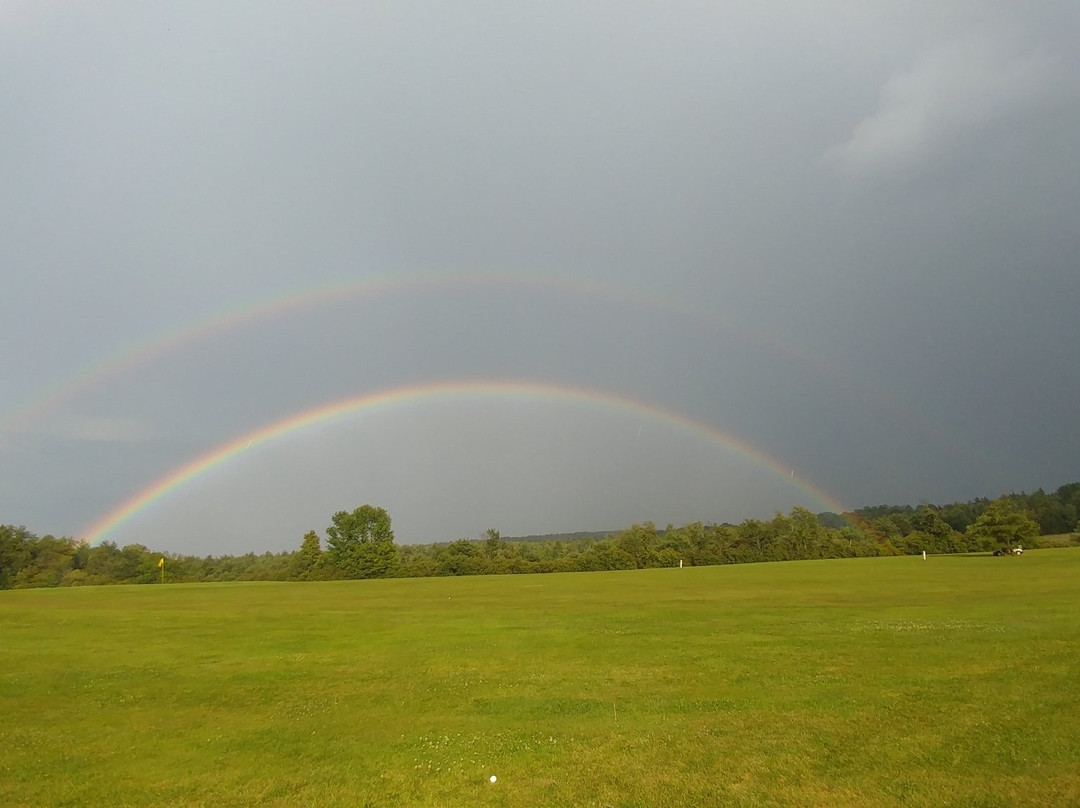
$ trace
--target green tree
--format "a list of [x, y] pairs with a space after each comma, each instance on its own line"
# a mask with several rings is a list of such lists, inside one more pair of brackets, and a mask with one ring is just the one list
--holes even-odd
[[805, 508], [796, 506], [791, 512], [788, 523], [789, 531], [789, 540], [795, 558], [806, 559], [821, 557], [824, 551], [825, 539], [825, 529], [816, 515]]
[[1039, 534], [1039, 525], [1011, 499], [1003, 497], [991, 503], [987, 508], [969, 528], [967, 532], [970, 539], [974, 540], [981, 549], [990, 549], [997, 546], [1006, 546], [1012, 548], [1025, 543], [1030, 544]]
[[319, 536], [313, 529], [304, 534], [300, 550], [290, 558], [290, 577], [299, 580], [314, 580], [319, 578], [324, 559]]
[[122, 579], [123, 554], [114, 542], [104, 541], [91, 548], [85, 568], [88, 577], [86, 582], [96, 584], [112, 584], [119, 583]]
[[474, 575], [483, 574], [488, 570], [484, 552], [479, 543], [468, 539], [459, 539], [448, 544], [444, 552], [440, 554], [439, 561], [448, 575]]
[[699, 544], [704, 530], [702, 524], [698, 522], [688, 524], [678, 528], [669, 524], [658, 540], [656, 548], [657, 562], [660, 567], [677, 566], [680, 560], [688, 562], [692, 555], [693, 547]]
[[20, 588], [52, 587], [60, 584], [66, 574], [73, 569], [73, 562], [78, 546], [76, 542], [69, 538], [58, 538], [50, 535], [46, 535], [29, 544], [30, 556], [29, 563], [22, 568], [15, 579], [15, 587]]
[[591, 545], [579, 556], [578, 568], [583, 571], [593, 571], [627, 569], [638, 569], [638, 563], [631, 554], [624, 550], [612, 541], [602, 541]]
[[773, 526], [756, 519], [746, 519], [735, 528], [735, 540], [731, 555], [736, 562], [755, 562], [767, 560], [772, 551], [773, 537], [770, 528]]
[[655, 566], [656, 556], [657, 532], [655, 526], [651, 521], [643, 524], [635, 524], [616, 538], [616, 547], [631, 557], [634, 561], [637, 568], [643, 568]]
[[696, 530], [691, 534], [693, 546], [691, 563], [700, 566], [726, 563], [732, 560], [730, 556], [731, 548], [737, 543], [738, 537], [735, 527], [727, 525], [714, 525], [703, 528], [699, 534]]
[[122, 581], [134, 583], [154, 583], [160, 579], [160, 572], [158, 565], [161, 555], [150, 551], [147, 547], [141, 544], [135, 543], [122, 547], [120, 562], [118, 566]]
[[929, 534], [919, 530], [914, 530], [898, 540], [899, 545], [906, 554], [913, 555], [925, 552], [932, 554], [944, 553], [937, 538]]
[[912, 518], [913, 525], [917, 531], [925, 534], [930, 537], [929, 544], [923, 548], [930, 552], [943, 553], [953, 553], [962, 552], [967, 549], [965, 537], [952, 528], [952, 526], [943, 519], [938, 511], [930, 507], [922, 507]]
[[490, 527], [486, 532], [486, 539], [484, 543], [485, 549], [485, 554], [489, 560], [498, 556], [501, 546], [501, 535], [499, 530]]
[[7, 589], [13, 587], [19, 572], [31, 562], [31, 547], [38, 539], [24, 527], [18, 527], [7, 525], [0, 525], [0, 589]]
[[366, 504], [351, 512], [339, 511], [332, 516], [332, 523], [327, 529], [327, 560], [346, 577], [355, 579], [385, 577], [393, 570], [397, 559], [397, 552], [389, 514], [382, 508]]
[[407, 545], [399, 548], [397, 574], [407, 577], [433, 577], [445, 574], [445, 570], [438, 564], [434, 557], [434, 547], [430, 545]]

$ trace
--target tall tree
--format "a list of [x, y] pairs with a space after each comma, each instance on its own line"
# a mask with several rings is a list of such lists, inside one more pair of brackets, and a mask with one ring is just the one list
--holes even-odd
[[824, 549], [825, 539], [825, 529], [815, 514], [805, 508], [796, 506], [791, 512], [789, 525], [790, 533], [790, 541], [797, 558], [806, 559], [820, 557]]
[[965, 538], [943, 519], [938, 511], [933, 508], [924, 506], [912, 518], [912, 522], [916, 532], [920, 532], [929, 537], [929, 543], [921, 548], [936, 553], [953, 553], [962, 552], [967, 549]]
[[616, 537], [616, 546], [632, 558], [638, 568], [644, 568], [655, 565], [656, 555], [657, 531], [653, 522], [646, 522], [642, 524], [635, 524]]
[[0, 589], [10, 588], [14, 585], [16, 578], [22, 569], [30, 564], [32, 556], [31, 549], [37, 538], [24, 527], [17, 527], [10, 525], [0, 525]]
[[501, 546], [501, 534], [499, 530], [490, 527], [486, 532], [486, 538], [484, 542], [485, 553], [488, 559], [492, 559], [498, 556]]
[[290, 576], [298, 580], [311, 580], [319, 578], [324, 559], [319, 536], [314, 530], [310, 530], [304, 535], [300, 549], [291, 559], [290, 568]]
[[327, 558], [330, 564], [339, 570], [346, 578], [368, 578], [385, 577], [393, 570], [397, 557], [397, 552], [389, 514], [382, 508], [366, 504], [351, 512], [339, 511], [332, 516], [332, 523], [327, 529]]
[[976, 541], [982, 549], [988, 549], [1000, 545], [1010, 547], [1032, 542], [1039, 534], [1039, 525], [1011, 499], [1003, 497], [991, 503], [987, 508], [968, 529], [968, 536]]

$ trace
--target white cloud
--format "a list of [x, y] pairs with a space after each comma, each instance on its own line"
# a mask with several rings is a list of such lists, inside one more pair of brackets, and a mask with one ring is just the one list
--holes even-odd
[[1056, 60], [1040, 48], [1019, 54], [1004, 43], [982, 35], [952, 42], [923, 53], [908, 69], [893, 76], [883, 86], [877, 111], [856, 124], [849, 138], [827, 150], [822, 160], [854, 176], [874, 175], [913, 168], [983, 127], [1018, 116], [1047, 100], [1060, 73]]

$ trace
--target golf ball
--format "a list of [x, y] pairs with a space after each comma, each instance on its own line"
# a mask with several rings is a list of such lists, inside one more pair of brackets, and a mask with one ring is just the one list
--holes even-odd
[[493, 774], [490, 778], [490, 782], [493, 783], [494, 783], [497, 781], [497, 777], [494, 775]]

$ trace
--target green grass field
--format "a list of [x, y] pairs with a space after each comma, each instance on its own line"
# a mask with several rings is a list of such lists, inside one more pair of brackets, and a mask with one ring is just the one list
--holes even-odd
[[655, 806], [659, 805], [1016, 806], [1080, 805], [1080, 549], [1032, 551], [1017, 559], [980, 556], [862, 559], [602, 573], [291, 584], [162, 585], [0, 592], [0, 805], [236, 805]]

